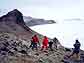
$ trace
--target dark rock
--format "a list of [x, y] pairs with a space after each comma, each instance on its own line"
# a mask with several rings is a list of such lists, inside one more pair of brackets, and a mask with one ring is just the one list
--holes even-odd
[[5, 43], [3, 43], [6, 48], [9, 44], [8, 42], [7, 42]]
[[65, 48], [66, 51], [70, 51], [71, 53], [71, 49], [67, 48]]
[[3, 37], [8, 39], [10, 37], [6, 35], [7, 36]]
[[44, 55], [49, 56], [48, 52], [47, 54]]
[[18, 49], [16, 48], [13, 49], [16, 51], [18, 51]]
[[48, 51], [44, 50], [45, 53], [48, 53]]
[[1, 51], [1, 55], [6, 55], [8, 53], [5, 51]]
[[12, 10], [14, 11], [8, 12], [8, 14], [1, 17], [0, 16], [0, 21], [14, 21], [18, 24], [24, 23], [22, 13], [20, 12], [16, 9]]
[[14, 54], [14, 52], [10, 51], [8, 51], [9, 54], [13, 56]]
[[35, 53], [35, 55], [39, 56], [39, 53]]
[[80, 56], [80, 57], [84, 63], [84, 54], [83, 52]]
[[20, 50], [22, 51], [18, 51], [23, 54], [27, 54], [28, 53], [24, 50]]
[[66, 60], [62, 60], [60, 61], [64, 63], [68, 63], [70, 62], [64, 61]]
[[39, 59], [38, 61], [43, 63], [44, 62], [43, 59]]
[[5, 51], [8, 52], [10, 50], [5, 47], [4, 47], [0, 49], [1, 51]]
[[[24, 38], [27, 40], [29, 40], [27, 38], [32, 36], [32, 30], [28, 27], [26, 25], [23, 19], [23, 14], [19, 11], [17, 9], [13, 9], [15, 10], [9, 12], [5, 15], [1, 17], [0, 18], [0, 32], [6, 32], [10, 33], [8, 32], [15, 34], [17, 36]], [[10, 38], [7, 36], [3, 37], [6, 38]], [[24, 36], [25, 37], [23, 37], [23, 36]]]

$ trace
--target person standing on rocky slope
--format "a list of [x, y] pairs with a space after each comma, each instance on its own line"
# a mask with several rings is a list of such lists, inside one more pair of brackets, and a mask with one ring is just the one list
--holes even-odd
[[48, 39], [45, 35], [42, 43], [42, 49], [41, 50], [45, 49], [44, 48], [44, 46], [47, 50], [48, 48]]
[[39, 43], [39, 39], [38, 39], [37, 35], [34, 35], [32, 38], [32, 43], [33, 41], [32, 46], [33, 44], [32, 49], [36, 48], [37, 51], [38, 49], [37, 44]]
[[54, 48], [57, 49], [57, 43], [58, 41], [56, 37], [54, 38], [53, 39]]
[[51, 40], [48, 42], [50, 50], [53, 51], [52, 44], [53, 46], [53, 41]]
[[80, 47], [81, 45], [79, 41], [77, 39], [76, 42], [75, 41], [73, 52], [69, 57], [74, 56], [72, 55], [76, 54], [76, 57], [79, 58]]

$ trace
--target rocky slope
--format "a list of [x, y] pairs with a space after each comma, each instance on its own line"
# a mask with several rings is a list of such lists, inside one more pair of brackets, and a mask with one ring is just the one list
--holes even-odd
[[64, 56], [65, 51], [62, 46], [60, 49], [56, 50], [55, 48], [54, 51], [47, 50], [41, 51], [40, 50], [41, 49], [39, 46], [39, 50], [35, 50], [28, 49], [29, 45], [30, 45], [29, 42], [25, 42], [27, 41], [20, 39], [22, 38], [19, 38], [11, 33], [0, 33], [0, 62], [3, 63], [12, 63], [10, 62], [15, 63], [63, 63], [61, 61], [63, 58], [63, 54]]
[[45, 24], [50, 24], [57, 23], [53, 20], [48, 20], [40, 19], [29, 17], [24, 16], [23, 18], [27, 25], [30, 26], [40, 25]]
[[32, 34], [31, 29], [30, 31], [30, 27], [29, 29], [25, 24], [25, 22], [24, 22], [22, 13], [20, 12], [16, 9], [12, 10], [14, 11], [9, 12], [5, 15], [1, 17], [0, 18], [0, 32], [7, 32], [12, 33], [18, 36], [19, 37], [23, 38], [24, 39], [28, 39]]
[[53, 51], [48, 50], [50, 49], [46, 50], [41, 51], [41, 50], [40, 46], [38, 50], [34, 50], [28, 49], [29, 45], [30, 45], [29, 42], [26, 41], [21, 39], [22, 38], [19, 38], [11, 33], [0, 33], [0, 62], [3, 63], [84, 63], [84, 53], [82, 50], [80, 53], [81, 61], [74, 61], [74, 58], [69, 58], [71, 59], [67, 58], [66, 54], [67, 55], [69, 55], [71, 53], [71, 49], [69, 49], [65, 48], [60, 45], [60, 47], [58, 47], [58, 49], [53, 48]]

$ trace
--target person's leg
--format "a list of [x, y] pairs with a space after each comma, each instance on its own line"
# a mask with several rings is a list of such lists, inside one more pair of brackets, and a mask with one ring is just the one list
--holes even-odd
[[34, 43], [34, 48], [36, 48], [36, 43]]
[[40, 42], [38, 42], [39, 48], [41, 46]]
[[77, 61], [78, 60], [80, 60], [79, 50], [76, 54]]
[[45, 43], [46, 51], [48, 48], [47, 43], [46, 45]]
[[55, 44], [55, 48], [58, 49], [57, 44]]
[[42, 50], [43, 50], [45, 46], [43, 45], [41, 49]]
[[35, 43], [35, 47], [37, 51], [38, 50], [37, 43]]
[[32, 49], [33, 51], [35, 47], [35, 43], [32, 43]]
[[53, 51], [52, 44], [50, 46], [51, 51]]
[[57, 45], [58, 44], [54, 43], [54, 48], [57, 49]]
[[76, 53], [76, 57], [78, 58], [79, 56], [78, 55], [80, 54]]
[[51, 44], [49, 44], [49, 47], [51, 51]]
[[69, 58], [75, 54], [74, 50], [70, 56], [68, 56]]
[[71, 55], [68, 57], [74, 56], [72, 55], [76, 54], [76, 49], [73, 49], [73, 51]]
[[50, 43], [49, 46], [48, 48], [50, 48]]

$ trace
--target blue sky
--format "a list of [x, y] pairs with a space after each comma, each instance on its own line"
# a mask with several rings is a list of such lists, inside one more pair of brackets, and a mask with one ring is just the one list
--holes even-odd
[[30, 16], [38, 18], [51, 19], [55, 19], [53, 20], [59, 19], [60, 21], [60, 19], [75, 18], [83, 18], [84, 16], [84, 0], [1, 0], [0, 3], [0, 16], [6, 13], [11, 10], [15, 9], [16, 8], [22, 12], [24, 14], [22, 15], [29, 16]]

